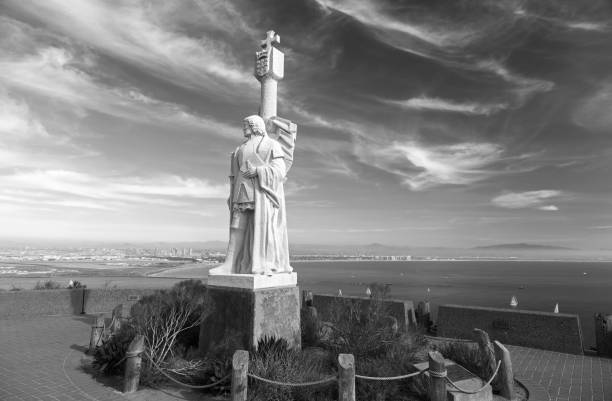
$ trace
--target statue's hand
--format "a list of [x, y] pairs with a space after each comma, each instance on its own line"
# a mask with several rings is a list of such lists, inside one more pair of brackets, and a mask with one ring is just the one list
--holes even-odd
[[247, 170], [242, 173], [243, 177], [248, 178], [253, 178], [257, 176], [257, 172], [256, 168], [252, 167], [249, 167]]

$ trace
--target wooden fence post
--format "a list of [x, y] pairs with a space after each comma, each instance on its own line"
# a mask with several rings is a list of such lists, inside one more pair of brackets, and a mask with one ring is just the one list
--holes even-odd
[[428, 352], [430, 379], [430, 384], [429, 393], [431, 401], [447, 401], [447, 392], [446, 379], [447, 371], [445, 365], [445, 360], [441, 353], [437, 351]]
[[248, 374], [249, 355], [248, 351], [242, 350], [236, 350], [232, 359], [232, 370], [231, 393], [231, 401], [247, 401], [248, 379], [247, 372]]
[[92, 353], [95, 349], [101, 342], [105, 326], [105, 320], [103, 314], [98, 314], [95, 318], [94, 322], [92, 326], [91, 331], [89, 347], [89, 352]]
[[512, 400], [514, 393], [514, 377], [513, 373], [510, 353], [505, 346], [498, 341], [494, 341], [495, 355], [498, 361], [501, 361], [501, 365], [497, 376], [500, 389], [500, 395], [508, 400]]
[[339, 387], [339, 401], [355, 401], [355, 369], [354, 356], [351, 354], [339, 354], [338, 359], [338, 365], [339, 377], [338, 381]]
[[121, 327], [123, 315], [123, 304], [118, 304], [112, 311], [112, 324], [110, 328], [111, 333], [116, 333]]
[[124, 393], [132, 393], [137, 391], [139, 384], [142, 360], [141, 354], [144, 350], [144, 335], [136, 335], [128, 347], [126, 354], [126, 358], [124, 382]]

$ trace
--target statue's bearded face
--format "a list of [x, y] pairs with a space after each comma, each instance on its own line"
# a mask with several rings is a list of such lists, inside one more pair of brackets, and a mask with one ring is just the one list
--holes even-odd
[[244, 121], [243, 124], [243, 133], [245, 137], [248, 137], [252, 135], [253, 133], [248, 121]]

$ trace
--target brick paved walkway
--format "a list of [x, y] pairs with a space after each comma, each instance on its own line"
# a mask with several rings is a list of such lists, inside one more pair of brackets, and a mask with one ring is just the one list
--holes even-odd
[[[108, 401], [182, 399], [210, 399], [198, 394], [182, 393], [178, 395], [151, 390], [140, 391], [130, 396], [124, 396], [116, 389], [95, 379], [81, 370], [81, 361], [85, 347], [88, 343], [92, 318], [85, 316], [64, 316], [60, 317], [39, 317], [23, 320], [0, 320], [0, 401]], [[513, 346], [509, 346], [516, 376], [547, 390], [551, 401], [612, 401], [612, 359], [573, 355]], [[546, 401], [546, 397], [539, 396], [537, 401]]]
[[507, 346], [510, 351], [515, 374], [518, 379], [522, 378], [540, 385], [548, 391], [551, 401], [612, 401], [612, 359], [567, 354], [514, 346]]
[[118, 391], [97, 381], [89, 374], [80, 369], [84, 348], [87, 343], [92, 319], [84, 316], [49, 317], [45, 316], [24, 320], [0, 320], [0, 400], [7, 401], [19, 400], [70, 401], [123, 401], [127, 400]]

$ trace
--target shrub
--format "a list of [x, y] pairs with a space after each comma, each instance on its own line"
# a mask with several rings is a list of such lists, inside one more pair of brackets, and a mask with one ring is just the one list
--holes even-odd
[[160, 290], [142, 299], [132, 307], [130, 319], [122, 324], [119, 331], [110, 335], [94, 353], [94, 367], [106, 374], [120, 373], [123, 369], [123, 359], [128, 346], [136, 334], [144, 335], [147, 355], [144, 356], [141, 374], [141, 384], [152, 384], [159, 381], [163, 378], [148, 359], [149, 354], [154, 363], [180, 376], [198, 375], [203, 371], [214, 371], [213, 362], [199, 360], [187, 361], [183, 358], [190, 353], [190, 346], [194, 345], [193, 333], [188, 330], [196, 329], [195, 345], [197, 342], [197, 329], [201, 321], [205, 306], [204, 298], [206, 289], [199, 280], [187, 280], [177, 284], [169, 290]]
[[[333, 359], [327, 352], [321, 353], [289, 349], [286, 339], [264, 338], [258, 344], [257, 351], [250, 354], [249, 371], [257, 376], [286, 383], [300, 383], [319, 380], [334, 374], [334, 366]], [[300, 401], [324, 401], [337, 399], [337, 387], [334, 382], [318, 386], [296, 387], [279, 386], [265, 383], [258, 380], [252, 379], [249, 384], [248, 399], [254, 401], [289, 401], [293, 400]]]
[[107, 375], [114, 374], [119, 374], [123, 373], [124, 367], [124, 359], [129, 345], [136, 335], [136, 329], [132, 326], [128, 324], [121, 326], [119, 330], [103, 341], [101, 345], [94, 350], [92, 366], [97, 370]]
[[60, 289], [62, 288], [61, 284], [55, 281], [52, 280], [48, 280], [44, 282], [38, 281], [36, 284], [33, 289], [36, 290], [49, 290]]
[[353, 353], [356, 359], [363, 357], [375, 357], [385, 352], [386, 348], [399, 339], [400, 334], [396, 332], [390, 324], [389, 315], [384, 303], [384, 298], [376, 297], [366, 303], [362, 302], [357, 302], [353, 299], [347, 298], [338, 298], [333, 302], [330, 312], [330, 321], [322, 325], [327, 332], [323, 337], [321, 341], [322, 346], [336, 353]]
[[[401, 375], [417, 371], [413, 363], [424, 360], [425, 341], [415, 333], [400, 333], [397, 328], [397, 320], [392, 317], [385, 306], [385, 302], [390, 286], [373, 283], [368, 286], [372, 292], [370, 302], [359, 302], [350, 298], [337, 298], [330, 308], [330, 321], [323, 324], [324, 332], [321, 337], [321, 345], [335, 354], [348, 353], [355, 355], [356, 374], [378, 377]], [[372, 400], [393, 400], [426, 399], [428, 384], [422, 375], [418, 377], [397, 381], [377, 381], [357, 380], [356, 385], [357, 399]]]
[[473, 373], [486, 380], [489, 378], [486, 371], [488, 368], [482, 360], [477, 344], [470, 342], [459, 342], [446, 341], [442, 342], [436, 343], [431, 347], [440, 352], [446, 359], [450, 359], [461, 365]]
[[[206, 289], [199, 280], [188, 280], [176, 284], [171, 290], [160, 290], [153, 294], [145, 297], [131, 308], [131, 323], [138, 334], [144, 335], [146, 347], [151, 358], [157, 365], [164, 366], [167, 359], [174, 357], [179, 347], [184, 354], [194, 340], [197, 345], [197, 330], [201, 322], [205, 307], [204, 304]], [[192, 339], [195, 331], [196, 340]]]

